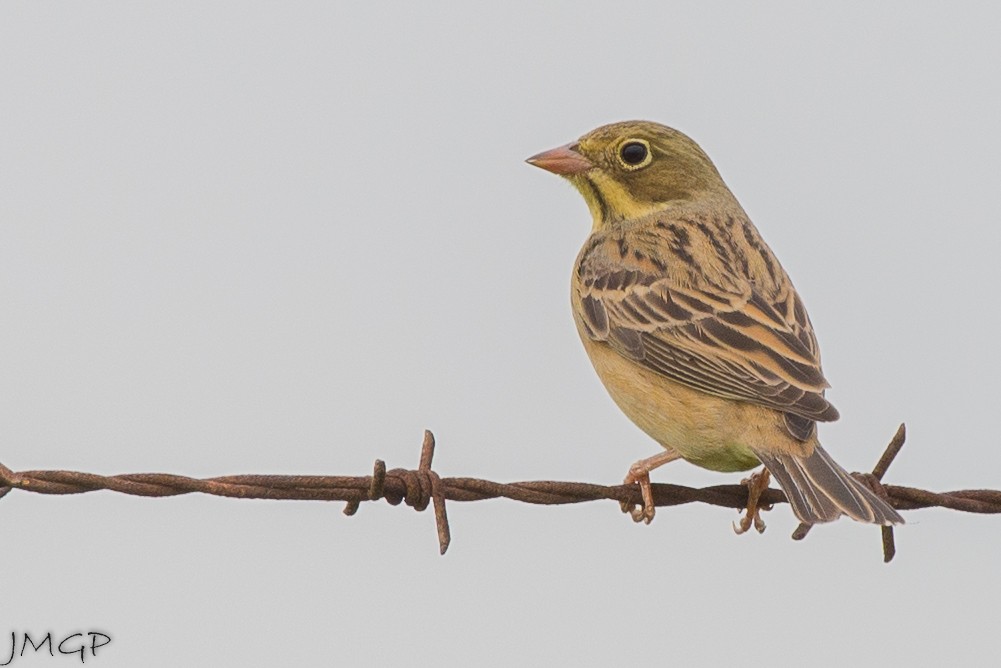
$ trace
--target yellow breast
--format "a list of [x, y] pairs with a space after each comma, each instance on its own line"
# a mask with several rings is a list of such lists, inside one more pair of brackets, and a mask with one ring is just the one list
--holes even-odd
[[688, 461], [705, 468], [718, 471], [741, 471], [753, 468], [759, 463], [748, 446], [767, 437], [764, 432], [777, 432], [778, 420], [767, 420], [770, 424], [760, 425], [749, 418], [747, 408], [758, 408], [746, 403], [722, 399], [686, 387], [649, 371], [620, 355], [605, 343], [596, 342], [581, 334], [583, 344], [600, 379], [616, 404], [636, 425], [663, 446], [675, 449]]

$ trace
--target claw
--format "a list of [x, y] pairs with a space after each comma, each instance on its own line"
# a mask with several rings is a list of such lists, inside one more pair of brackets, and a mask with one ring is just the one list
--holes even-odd
[[650, 485], [650, 474], [646, 472], [639, 473], [630, 468], [629, 474], [626, 478], [625, 485], [632, 485], [636, 484], [640, 486], [640, 494], [643, 498], [643, 502], [640, 506], [630, 503], [623, 503], [623, 512], [628, 511], [633, 518], [633, 522], [640, 523], [649, 524], [654, 521], [654, 516], [657, 515], [657, 508], [654, 504], [654, 490]]
[[649, 474], [651, 470], [680, 457], [676, 451], [669, 449], [652, 457], [635, 462], [630, 468], [624, 480], [625, 485], [639, 484], [642, 501], [641, 506], [629, 501], [623, 501], [619, 504], [623, 512], [629, 514], [635, 522], [651, 523], [656, 513], [651, 484]]
[[624, 481], [626, 485], [639, 484], [642, 499], [641, 504], [637, 505], [631, 502], [624, 501], [620, 504], [623, 511], [630, 514], [634, 522], [650, 524], [655, 516], [655, 507], [653, 499], [651, 484], [648, 471], [641, 468], [637, 463], [631, 467]]
[[766, 526], [760, 516], [761, 510], [771, 510], [771, 504], [759, 504], [760, 496], [769, 487], [770, 473], [766, 468], [759, 473], [755, 473], [740, 482], [748, 487], [748, 499], [746, 511], [738, 523], [733, 523], [733, 528], [736, 534], [740, 535], [747, 532], [753, 526], [759, 534], [764, 532]]

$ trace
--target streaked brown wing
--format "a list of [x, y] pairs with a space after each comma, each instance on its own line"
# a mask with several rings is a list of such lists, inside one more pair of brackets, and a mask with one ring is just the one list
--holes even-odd
[[822, 396], [827, 384], [821, 370], [816, 343], [804, 311], [793, 290], [786, 301], [774, 306], [747, 286], [742, 292], [713, 291], [679, 287], [665, 278], [638, 271], [606, 270], [599, 266], [584, 264], [580, 278], [581, 321], [588, 337], [609, 343], [616, 351], [675, 381], [719, 397], [752, 402], [787, 413], [787, 424], [794, 435], [806, 439], [812, 431], [812, 420], [831, 421], [838, 418], [837, 410]]

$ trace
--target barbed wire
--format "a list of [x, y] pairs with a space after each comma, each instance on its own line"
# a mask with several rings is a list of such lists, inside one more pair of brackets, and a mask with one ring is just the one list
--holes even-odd
[[[105, 476], [76, 471], [46, 470], [15, 472], [0, 463], [0, 498], [15, 489], [44, 494], [64, 495], [104, 490], [145, 497], [166, 497], [198, 492], [222, 497], [256, 499], [344, 501], [346, 515], [354, 515], [362, 502], [383, 499], [394, 506], [404, 503], [420, 512], [433, 505], [441, 555], [447, 550], [451, 538], [444, 501], [473, 501], [501, 498], [532, 504], [559, 505], [609, 499], [628, 506], [642, 503], [638, 485], [606, 485], [558, 481], [533, 481], [506, 483], [467, 477], [440, 477], [431, 467], [435, 445], [433, 433], [425, 431], [418, 469], [387, 469], [383, 460], [376, 460], [372, 476], [233, 475], [203, 479], [160, 473], [146, 473]], [[881, 480], [903, 445], [907, 434], [902, 423], [872, 472], [854, 474], [899, 511], [935, 507], [975, 513], [1001, 514], [1001, 490], [963, 490], [939, 493], [917, 488], [882, 484]], [[748, 487], [744, 484], [697, 488], [657, 482], [651, 485], [656, 507], [698, 503], [740, 509], [747, 507]], [[893, 527], [881, 527], [885, 562], [889, 562], [895, 554]], [[766, 489], [758, 502], [765, 508], [788, 501], [780, 489]], [[806, 536], [811, 526], [801, 524], [791, 536], [798, 541]]]

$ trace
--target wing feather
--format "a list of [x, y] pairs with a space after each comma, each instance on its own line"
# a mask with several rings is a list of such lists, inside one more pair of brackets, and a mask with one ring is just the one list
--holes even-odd
[[822, 395], [828, 385], [822, 373], [816, 342], [806, 312], [792, 287], [770, 299], [748, 281], [728, 287], [682, 285], [664, 272], [624, 269], [610, 262], [592, 261], [583, 255], [578, 266], [582, 323], [589, 338], [606, 342], [623, 355], [668, 378], [711, 395], [763, 405], [803, 419], [792, 419], [789, 428], [794, 435], [805, 440], [812, 431], [812, 421], [830, 421], [838, 418], [837, 410]]

